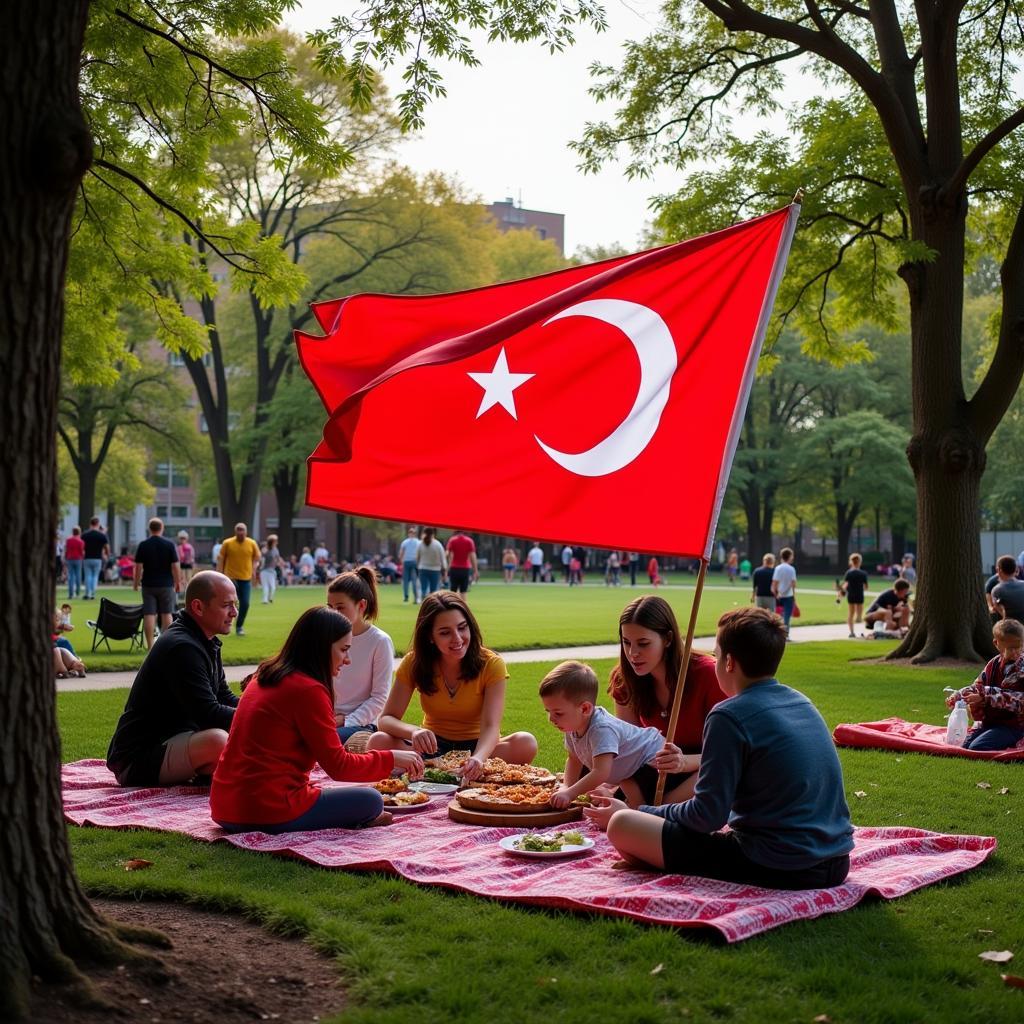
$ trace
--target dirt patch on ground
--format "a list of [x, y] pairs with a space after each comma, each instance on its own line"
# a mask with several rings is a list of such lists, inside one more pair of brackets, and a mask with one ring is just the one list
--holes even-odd
[[336, 967], [304, 942], [275, 936], [243, 918], [200, 910], [186, 905], [97, 899], [92, 902], [105, 916], [127, 923], [154, 928], [166, 934], [174, 946], [169, 950], [154, 950], [166, 964], [169, 978], [156, 980], [144, 970], [131, 966], [88, 970], [89, 976], [116, 1010], [85, 1009], [74, 1004], [60, 988], [38, 985], [28, 1019], [35, 1024], [86, 1024], [121, 1020], [141, 1024], [165, 1024], [169, 1022], [215, 1022], [225, 1024], [269, 1020], [285, 1022], [314, 1022], [342, 1011], [345, 999]]

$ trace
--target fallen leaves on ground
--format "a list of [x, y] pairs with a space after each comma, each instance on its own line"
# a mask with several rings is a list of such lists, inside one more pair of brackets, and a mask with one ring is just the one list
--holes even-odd
[[661, 973], [664, 968], [664, 963], [659, 963], [649, 972], [652, 976]]
[[990, 783], [986, 782], [979, 782], [976, 784], [978, 789], [991, 789], [992, 787]]
[[125, 871], [133, 871], [142, 870], [153, 866], [154, 862], [144, 859], [137, 858], [133, 859], [130, 859], [124, 862], [124, 867]]
[[858, 798], [863, 798], [867, 796], [866, 792], [862, 790], [858, 790], [854, 792], [854, 796]]
[[1013, 959], [1014, 953], [1008, 950], [998, 951], [990, 950], [979, 953], [979, 958], [987, 962], [1000, 963], [1006, 963]]
[[1016, 988], [1024, 988], [1024, 978], [1014, 975], [1002, 974], [1001, 978], [1005, 985]]
[[1003, 787], [998, 791], [999, 795], [1007, 795], [1011, 792], [1008, 787]]

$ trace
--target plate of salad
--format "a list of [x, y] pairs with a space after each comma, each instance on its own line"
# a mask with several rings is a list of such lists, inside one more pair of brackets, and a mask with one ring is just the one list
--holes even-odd
[[527, 857], [544, 858], [552, 858], [570, 856], [588, 851], [595, 846], [594, 840], [586, 837], [578, 830], [564, 830], [539, 833], [535, 832], [506, 836], [499, 841], [500, 847], [508, 853]]
[[430, 794], [445, 794], [455, 792], [458, 788], [460, 778], [450, 772], [434, 768], [426, 768], [421, 780], [411, 783], [409, 789]]

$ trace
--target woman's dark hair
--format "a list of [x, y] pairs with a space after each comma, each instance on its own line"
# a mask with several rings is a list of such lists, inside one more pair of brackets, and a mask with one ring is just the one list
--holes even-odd
[[367, 603], [362, 617], [371, 622], [376, 619], [379, 609], [376, 575], [373, 569], [367, 566], [361, 566], [354, 571], [346, 571], [335, 577], [327, 587], [328, 594], [337, 593], [348, 596], [355, 604], [362, 600]]
[[652, 718], [660, 711], [651, 681], [643, 682], [625, 656], [622, 645], [622, 626], [631, 624], [654, 631], [661, 636], [666, 646], [664, 654], [665, 680], [671, 697], [678, 683], [683, 644], [676, 617], [669, 603], [660, 596], [644, 596], [636, 599], [628, 604], [620, 615], [619, 626], [620, 658], [618, 667], [612, 673], [609, 689], [616, 703], [632, 707], [643, 718]]
[[435, 528], [431, 527], [427, 527], [423, 529], [422, 541], [429, 545], [433, 540], [436, 534]]
[[279, 653], [264, 661], [257, 667], [256, 680], [261, 687], [277, 686], [288, 674], [299, 672], [321, 682], [334, 701], [331, 649], [332, 645], [352, 632], [352, 624], [343, 614], [325, 606], [307, 609], [297, 620]]
[[452, 591], [436, 591], [422, 600], [415, 625], [412, 641], [412, 652], [411, 675], [415, 686], [423, 694], [431, 695], [437, 691], [434, 675], [440, 656], [432, 637], [434, 621], [439, 614], [448, 611], [457, 611], [463, 614], [470, 628], [470, 639], [466, 654], [461, 662], [460, 679], [471, 680], [479, 675], [485, 665], [480, 627], [464, 599]]

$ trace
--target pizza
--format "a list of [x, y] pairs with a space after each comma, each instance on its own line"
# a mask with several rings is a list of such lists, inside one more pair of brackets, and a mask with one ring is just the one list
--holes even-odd
[[523, 813], [533, 813], [550, 809], [550, 798], [552, 791], [551, 787], [532, 784], [485, 784], [458, 791], [456, 795], [459, 804], [467, 809], [500, 812]]
[[376, 783], [372, 787], [383, 795], [391, 795], [406, 791], [408, 788], [408, 776], [383, 779]]
[[455, 772], [461, 769], [470, 755], [469, 751], [461, 750], [456, 750], [434, 757], [424, 758], [424, 764], [428, 767], [434, 768], [446, 772]]
[[384, 807], [403, 807], [419, 805], [428, 802], [430, 798], [426, 793], [418, 791], [414, 792], [408, 791], [403, 791], [391, 794], [382, 794]]
[[553, 785], [556, 781], [555, 776], [548, 770], [539, 766], [511, 764], [499, 758], [490, 758], [485, 762], [483, 771], [476, 781], [489, 784], [510, 785]]

